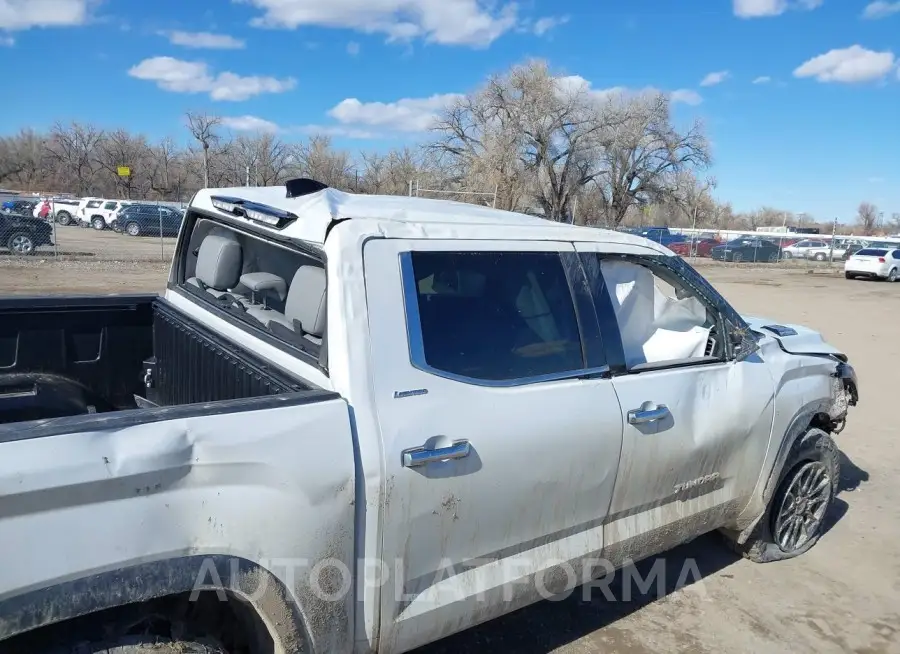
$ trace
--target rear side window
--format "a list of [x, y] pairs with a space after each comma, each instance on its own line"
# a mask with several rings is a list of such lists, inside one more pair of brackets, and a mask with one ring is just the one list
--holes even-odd
[[857, 251], [856, 255], [861, 256], [871, 256], [882, 257], [887, 254], [887, 250], [881, 249], [862, 249]]
[[582, 369], [584, 365], [581, 342], [572, 295], [559, 254], [534, 252], [412, 252], [411, 259], [413, 289], [406, 288], [408, 298], [415, 297], [421, 333], [423, 361], [413, 361], [418, 365], [467, 379], [491, 381], [516, 381]]
[[105, 211], [106, 210], [112, 210], [116, 209], [118, 203], [114, 202], [107, 202], [104, 206]]
[[87, 208], [95, 208], [99, 207], [102, 203], [102, 201], [100, 201], [92, 200], [87, 203]]

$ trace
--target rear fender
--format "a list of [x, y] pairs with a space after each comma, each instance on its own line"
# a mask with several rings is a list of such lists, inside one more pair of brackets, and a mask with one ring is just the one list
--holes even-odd
[[0, 602], [0, 640], [52, 624], [131, 604], [138, 604], [165, 597], [199, 590], [216, 592], [223, 601], [235, 597], [249, 604], [266, 627], [278, 651], [296, 651], [298, 643], [310, 643], [301, 613], [284, 584], [268, 570], [246, 559], [221, 556], [185, 556], [123, 567], [63, 582], [15, 596]]

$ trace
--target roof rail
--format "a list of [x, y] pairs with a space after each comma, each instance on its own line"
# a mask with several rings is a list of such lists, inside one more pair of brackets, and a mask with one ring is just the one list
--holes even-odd
[[293, 198], [311, 194], [322, 190], [328, 188], [327, 184], [308, 178], [299, 178], [290, 180], [285, 183], [286, 189], [286, 198]]

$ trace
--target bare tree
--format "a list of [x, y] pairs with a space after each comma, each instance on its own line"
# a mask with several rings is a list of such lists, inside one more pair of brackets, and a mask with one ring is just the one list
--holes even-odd
[[223, 121], [220, 117], [204, 113], [199, 113], [187, 112], [188, 127], [194, 139], [196, 139], [202, 148], [203, 162], [203, 175], [204, 187], [209, 187], [210, 175], [210, 148], [219, 141], [219, 137], [216, 131]]
[[608, 223], [614, 227], [620, 224], [629, 208], [663, 201], [676, 195], [678, 175], [687, 170], [706, 168], [710, 163], [709, 147], [701, 123], [696, 123], [683, 135], [671, 123], [669, 98], [663, 94], [643, 94], [635, 98], [623, 99], [617, 110], [623, 113], [620, 121], [612, 121], [612, 132], [606, 139], [601, 154], [604, 175], [598, 178]]
[[88, 195], [94, 185], [97, 169], [95, 161], [96, 149], [104, 135], [103, 131], [93, 126], [73, 122], [68, 127], [58, 123], [53, 126], [47, 146], [48, 157], [55, 163], [62, 176], [60, 181], [68, 186], [72, 186], [78, 195]]
[[308, 143], [295, 146], [292, 156], [299, 169], [306, 176], [324, 183], [331, 187], [342, 189], [347, 189], [352, 168], [351, 161], [348, 153], [334, 150], [331, 146], [331, 139], [326, 136], [315, 135], [310, 138]]
[[[122, 129], [104, 134], [97, 144], [94, 160], [106, 175], [108, 181], [106, 186], [115, 188], [115, 195], [131, 199], [136, 191], [142, 196], [150, 189], [149, 167], [148, 162], [150, 151], [145, 139], [141, 136], [134, 136]], [[119, 175], [119, 167], [129, 168], [129, 174], [123, 176]]]
[[868, 202], [861, 202], [858, 208], [857, 222], [863, 231], [864, 235], [873, 235], [878, 219], [878, 209], [875, 205]]

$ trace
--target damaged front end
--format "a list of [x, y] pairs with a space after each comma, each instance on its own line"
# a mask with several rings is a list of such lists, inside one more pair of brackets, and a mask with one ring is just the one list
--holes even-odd
[[828, 411], [829, 417], [832, 423], [832, 432], [836, 434], [841, 432], [845, 428], [847, 414], [850, 406], [856, 406], [859, 399], [858, 381], [856, 373], [853, 367], [843, 359], [839, 359], [832, 377], [831, 394], [832, 401]]

